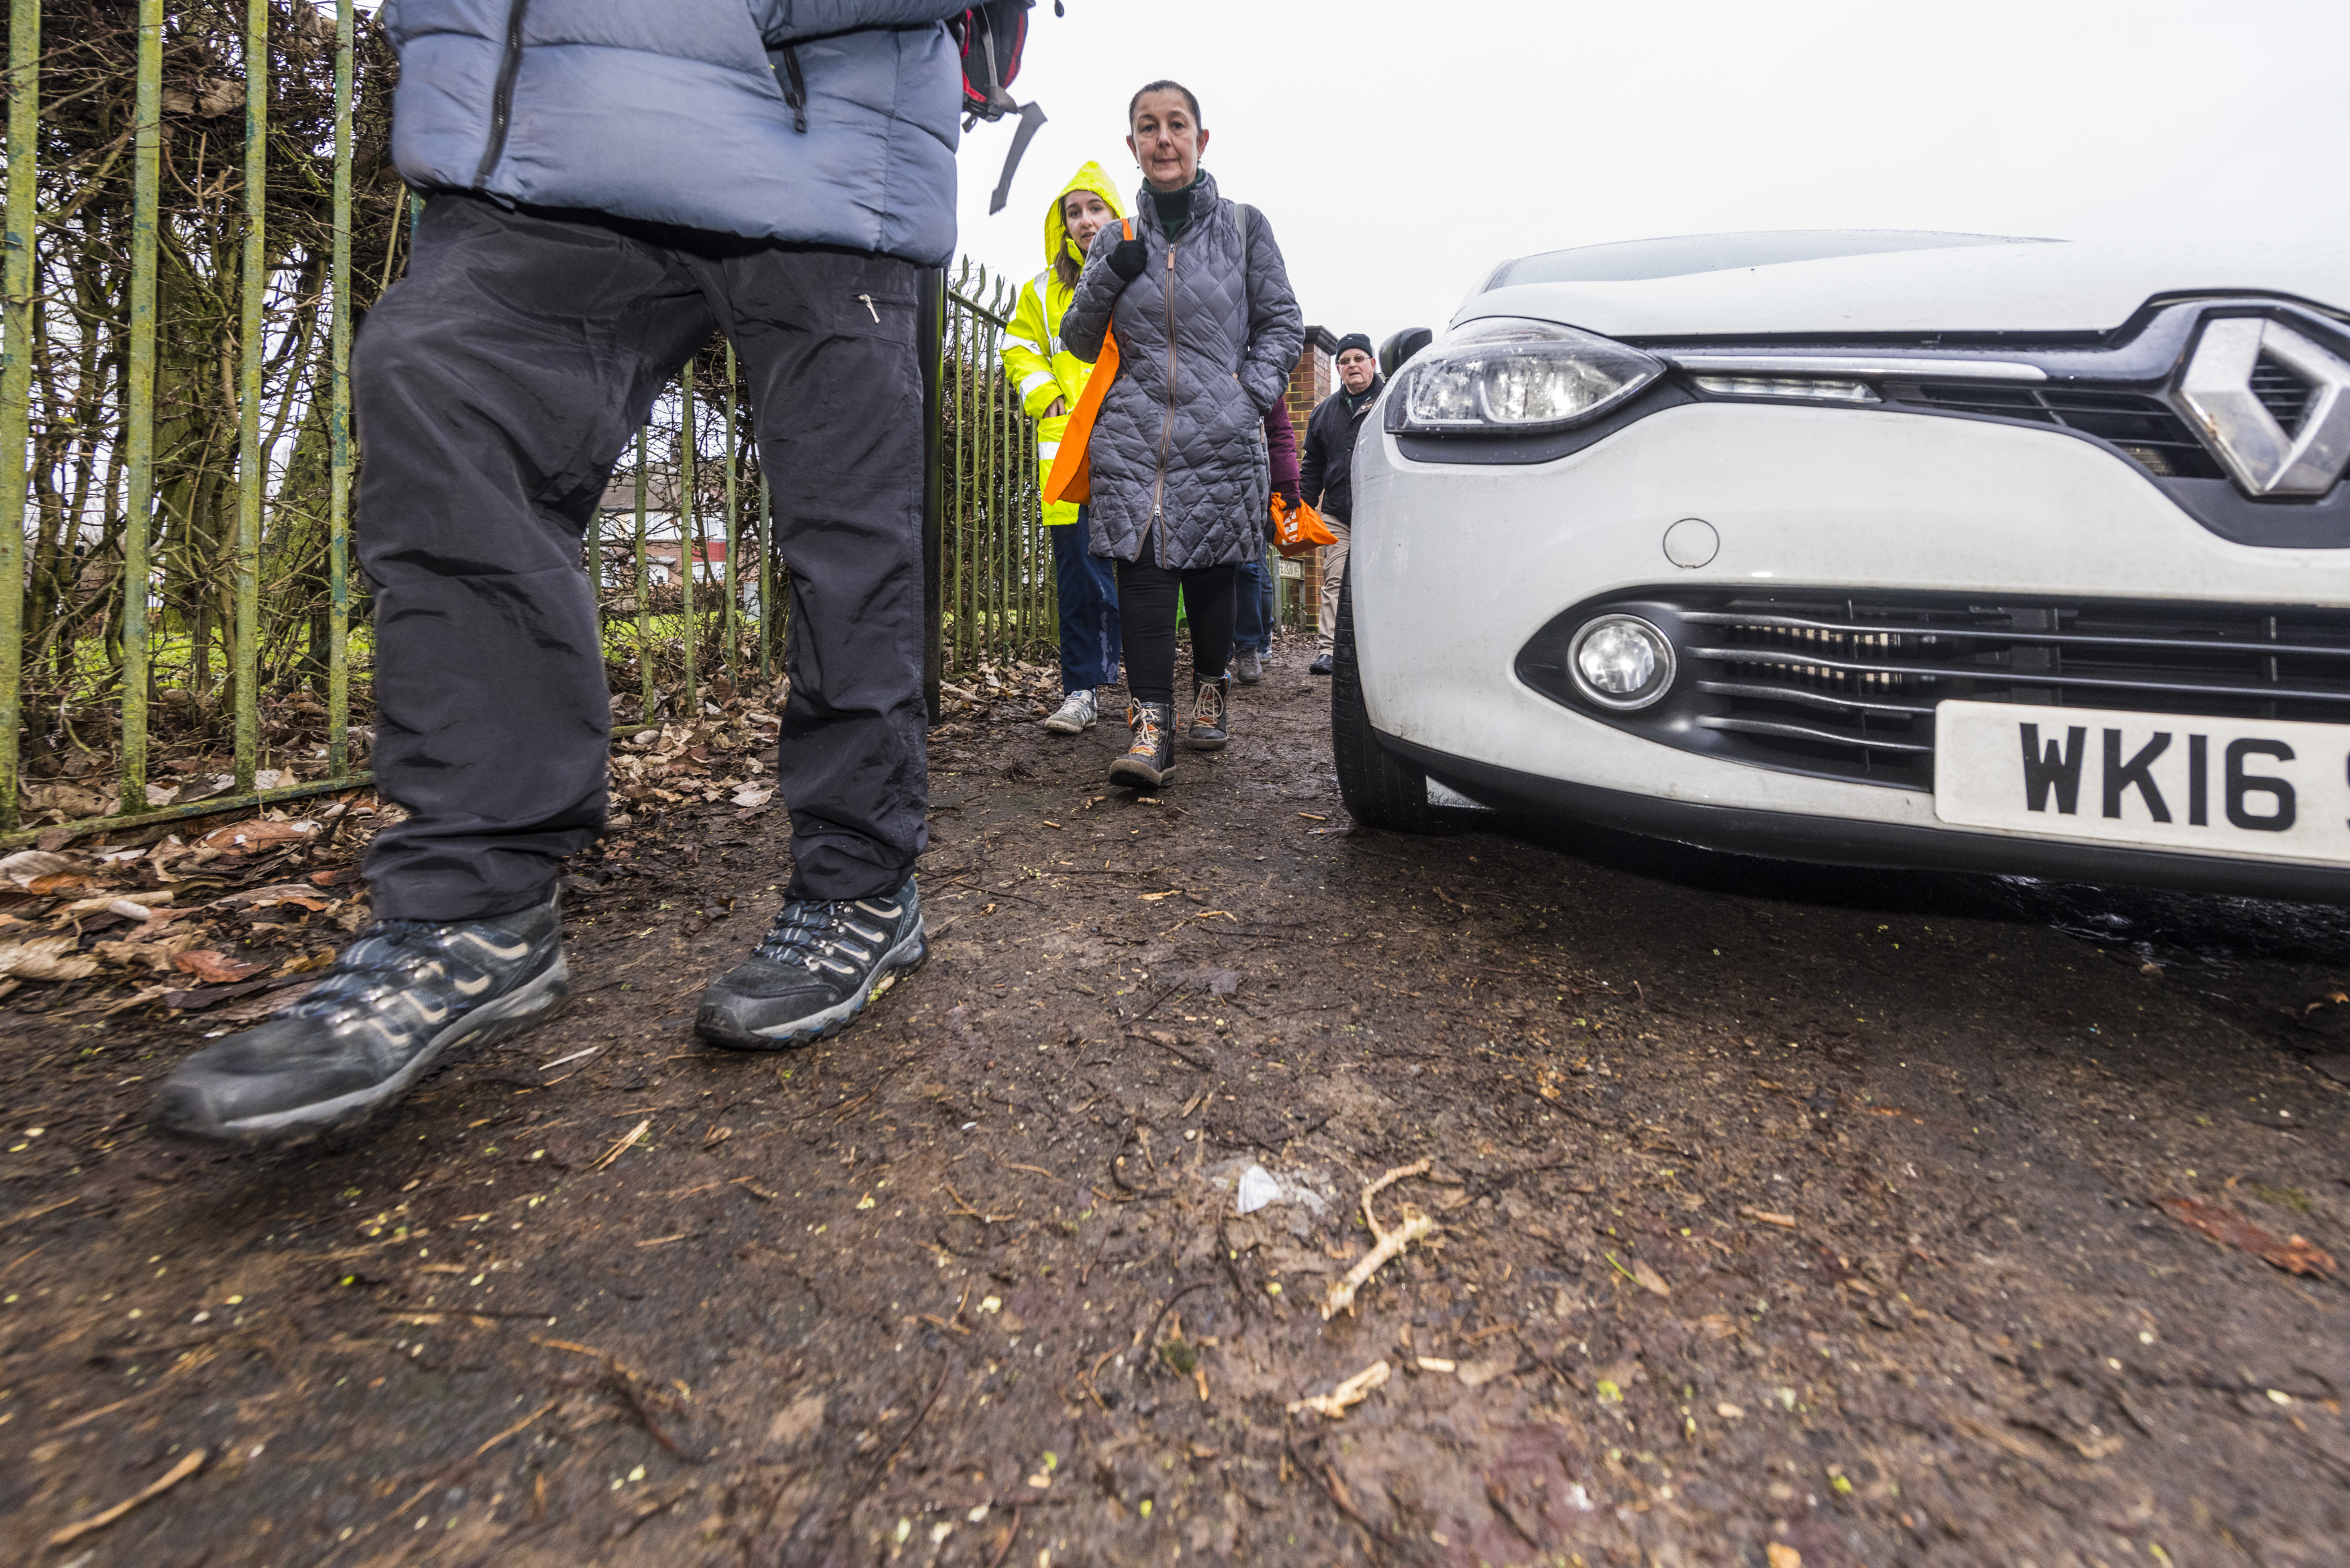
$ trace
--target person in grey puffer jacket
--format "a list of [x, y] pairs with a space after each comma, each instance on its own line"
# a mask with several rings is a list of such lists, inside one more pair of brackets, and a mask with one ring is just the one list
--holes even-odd
[[268, 1022], [183, 1058], [162, 1090], [156, 1119], [181, 1136], [256, 1145], [335, 1131], [382, 1113], [449, 1054], [535, 1025], [567, 993], [556, 881], [562, 857], [585, 849], [605, 826], [608, 703], [593, 585], [581, 569], [583, 535], [621, 452], [680, 367], [723, 330], [745, 363], [780, 554], [790, 561], [790, 645], [776, 779], [791, 813], [793, 868], [782, 911], [751, 958], [705, 989], [695, 1032], [714, 1044], [763, 1051], [806, 1044], [844, 1027], [888, 979], [927, 957], [911, 868], [925, 842], [920, 310], [925, 273], [952, 254], [961, 61], [946, 23], [970, 0], [390, 0], [378, 15], [400, 56], [391, 144], [401, 176], [428, 196], [407, 272], [362, 324], [352, 377], [364, 452], [356, 533], [375, 596], [378, 784], [409, 814], [373, 840], [366, 867], [377, 918], [306, 997]]
[[1118, 561], [1120, 615], [1130, 696], [1131, 747], [1111, 767], [1112, 781], [1155, 788], [1171, 777], [1175, 611], [1179, 586], [1191, 626], [1197, 694], [1184, 739], [1194, 750], [1220, 750], [1227, 742], [1235, 566], [1261, 550], [1269, 477], [1261, 421], [1283, 394], [1304, 340], [1304, 320], [1271, 228], [1255, 210], [1224, 199], [1197, 161], [1210, 140], [1194, 96], [1177, 83], [1149, 84], [1130, 103], [1128, 144], [1146, 175], [1130, 240], [1117, 223], [1096, 235], [1060, 331], [1073, 353], [1093, 359], [1113, 330], [1119, 348], [1119, 371], [1104, 396], [1089, 441], [1091, 551]]

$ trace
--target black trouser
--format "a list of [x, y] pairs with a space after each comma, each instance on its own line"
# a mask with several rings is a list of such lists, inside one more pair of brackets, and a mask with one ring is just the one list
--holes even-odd
[[1142, 560], [1118, 563], [1118, 597], [1128, 689], [1137, 702], [1171, 703], [1174, 700], [1176, 609], [1179, 587], [1191, 628], [1196, 678], [1205, 681], [1222, 676], [1231, 652], [1235, 612], [1233, 563], [1189, 571], [1176, 571]]
[[379, 917], [452, 920], [505, 914], [547, 897], [561, 857], [587, 846], [604, 823], [610, 707], [581, 541], [614, 466], [661, 388], [716, 329], [726, 332], [745, 362], [780, 555], [790, 567], [789, 696], [783, 713], [777, 774], [794, 830], [790, 897], [855, 898], [894, 891], [926, 842], [920, 519], [922, 476], [917, 266], [885, 256], [629, 224], [585, 213], [515, 213], [469, 196], [440, 195], [428, 203], [407, 275], [370, 313], [358, 339], [354, 387], [366, 461], [359, 488], [359, 542], [375, 597], [378, 781], [412, 815], [376, 837], [366, 864]]

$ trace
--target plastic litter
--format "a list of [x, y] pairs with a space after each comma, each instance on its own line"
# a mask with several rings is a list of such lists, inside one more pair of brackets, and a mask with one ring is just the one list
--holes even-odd
[[1238, 1184], [1237, 1210], [1240, 1215], [1246, 1215], [1283, 1199], [1284, 1193], [1281, 1184], [1261, 1166], [1252, 1165], [1243, 1171]]

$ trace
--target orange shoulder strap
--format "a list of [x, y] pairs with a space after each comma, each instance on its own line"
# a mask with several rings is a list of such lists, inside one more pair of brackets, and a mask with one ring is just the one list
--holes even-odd
[[[1104, 397], [1118, 373], [1121, 358], [1114, 335], [1106, 326], [1102, 348], [1076, 409], [1072, 411], [1046, 478], [1043, 498], [1046, 504], [1090, 500], [1089, 440]], [[1122, 219], [1122, 238], [1133, 239], [1133, 220]]]

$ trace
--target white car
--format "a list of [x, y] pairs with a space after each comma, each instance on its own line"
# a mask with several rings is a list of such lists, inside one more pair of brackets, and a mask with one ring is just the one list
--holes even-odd
[[1480, 810], [1549, 814], [1729, 850], [1852, 865], [1952, 868], [2350, 902], [2350, 255], [2318, 244], [2155, 247], [1939, 233], [1833, 231], [1706, 235], [1588, 246], [1504, 262], [1432, 343], [1396, 369], [1355, 452], [1353, 536], [1333, 692], [1337, 772], [1348, 809], [1367, 825], [1422, 832], [1475, 822]]

